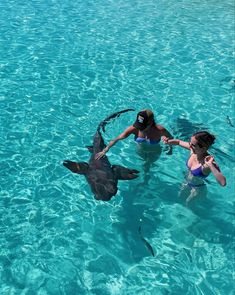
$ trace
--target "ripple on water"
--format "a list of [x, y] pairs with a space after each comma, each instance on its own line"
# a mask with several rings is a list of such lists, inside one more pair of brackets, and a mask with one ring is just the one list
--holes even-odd
[[[0, 104], [1, 110], [0, 143], [0, 244], [0, 294], [167, 294], [213, 294], [230, 295], [233, 289], [233, 228], [234, 224], [232, 211], [234, 192], [231, 169], [234, 161], [234, 100], [233, 25], [232, 0], [218, 2], [201, 1], [199, 6], [197, 1], [137, 1], [133, 7], [133, 1], [109, 1], [108, 5], [104, 5], [104, 1], [82, 1], [78, 3], [68, 0], [57, 2], [29, 1], [22, 3], [13, 0], [0, 3], [1, 16], [0, 37]], [[108, 203], [96, 202], [84, 176], [71, 173], [62, 166], [63, 160], [88, 161], [90, 156], [85, 146], [91, 144], [98, 124], [109, 114], [127, 108], [152, 108], [156, 115], [156, 121], [171, 131], [176, 136], [188, 141], [195, 131], [206, 129], [216, 135], [217, 139], [211, 151], [227, 179], [228, 185], [224, 188], [218, 187], [212, 175], [208, 176], [208, 197], [197, 202], [190, 208], [186, 208], [178, 196], [184, 177], [187, 152], [175, 146], [172, 156], [166, 156], [164, 149], [158, 160], [150, 166], [150, 172], [144, 175], [144, 162], [137, 153], [132, 138], [121, 141], [107, 153], [111, 162], [140, 170], [140, 177], [130, 182], [119, 180], [117, 195]], [[130, 112], [108, 123], [103, 136], [106, 144], [134, 121], [136, 113]], [[155, 258], [151, 255], [137, 231], [141, 223], [142, 236], [154, 248]]]

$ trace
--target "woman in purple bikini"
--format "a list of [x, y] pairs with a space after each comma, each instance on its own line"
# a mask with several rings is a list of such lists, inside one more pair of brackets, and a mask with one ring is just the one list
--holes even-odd
[[187, 186], [190, 190], [190, 194], [186, 200], [187, 205], [194, 197], [198, 196], [198, 191], [206, 186], [204, 180], [212, 171], [212, 173], [217, 181], [221, 186], [226, 186], [226, 179], [220, 170], [218, 165], [215, 161], [213, 156], [208, 153], [209, 147], [215, 142], [215, 136], [206, 131], [201, 131], [192, 135], [190, 142], [186, 142], [178, 139], [170, 139], [167, 137], [163, 137], [162, 140], [165, 144], [172, 145], [178, 145], [186, 149], [190, 150], [190, 155], [186, 162], [186, 165], [189, 171], [187, 178]]

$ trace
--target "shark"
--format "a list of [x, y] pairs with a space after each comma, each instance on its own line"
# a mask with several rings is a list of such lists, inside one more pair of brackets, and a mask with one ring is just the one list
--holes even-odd
[[91, 155], [88, 163], [86, 162], [76, 162], [68, 160], [63, 160], [63, 165], [72, 172], [77, 174], [84, 175], [93, 193], [96, 200], [107, 201], [111, 200], [111, 198], [117, 194], [118, 188], [118, 180], [131, 180], [137, 178], [139, 171], [135, 169], [126, 168], [120, 165], [112, 165], [106, 154], [101, 158], [97, 160], [95, 157], [97, 153], [101, 152], [106, 146], [104, 140], [102, 136], [101, 131], [105, 132], [105, 126], [110, 120], [120, 116], [120, 114], [130, 111], [134, 111], [134, 109], [126, 109], [121, 111], [116, 112], [106, 118], [99, 124], [95, 133], [93, 137], [93, 142], [92, 146], [87, 146], [88, 149]]

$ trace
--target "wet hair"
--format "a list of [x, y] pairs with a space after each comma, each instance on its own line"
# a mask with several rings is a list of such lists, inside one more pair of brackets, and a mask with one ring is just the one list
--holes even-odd
[[193, 135], [196, 139], [198, 141], [198, 145], [201, 147], [205, 147], [208, 148], [213, 144], [215, 140], [215, 136], [206, 131], [200, 131], [193, 134]]

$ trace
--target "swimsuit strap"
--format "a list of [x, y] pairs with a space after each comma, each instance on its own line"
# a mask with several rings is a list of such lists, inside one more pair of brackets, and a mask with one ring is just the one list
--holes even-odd
[[148, 144], [156, 144], [160, 143], [160, 139], [158, 140], [154, 140], [148, 139], [141, 137], [135, 137], [135, 141], [138, 143], [141, 143], [146, 142]]
[[146, 141], [146, 139], [141, 137], [136, 137], [135, 140], [137, 143], [141, 143]]

